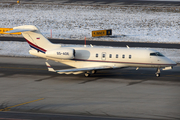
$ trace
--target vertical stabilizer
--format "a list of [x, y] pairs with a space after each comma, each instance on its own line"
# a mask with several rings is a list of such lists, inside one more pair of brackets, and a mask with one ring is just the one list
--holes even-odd
[[22, 26], [14, 27], [12, 31], [8, 31], [8, 33], [21, 32], [23, 36], [26, 40], [30, 46], [30, 47], [35, 49], [40, 52], [44, 53], [48, 50], [46, 49], [52, 49], [57, 46], [58, 45], [56, 45], [52, 43], [42, 35], [37, 27], [33, 25], [26, 25]]

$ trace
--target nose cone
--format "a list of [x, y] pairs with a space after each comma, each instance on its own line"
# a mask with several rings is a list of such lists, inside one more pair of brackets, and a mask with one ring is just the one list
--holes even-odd
[[168, 60], [166, 60], [169, 65], [172, 66], [176, 66], [177, 64], [177, 63], [168, 58], [166, 59]]
[[177, 64], [177, 63], [171, 60], [172, 62], [171, 61], [172, 66], [176, 66]]

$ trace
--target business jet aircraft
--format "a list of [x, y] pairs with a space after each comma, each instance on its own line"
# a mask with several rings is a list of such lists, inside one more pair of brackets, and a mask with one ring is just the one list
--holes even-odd
[[9, 33], [22, 32], [22, 34], [32, 49], [28, 51], [32, 55], [33, 55], [47, 59], [53, 60], [74, 67], [73, 69], [57, 70], [55, 70], [46, 62], [49, 71], [54, 72], [56, 72], [60, 74], [78, 74], [83, 73], [87, 77], [91, 75], [92, 74], [96, 73], [97, 70], [114, 69], [118, 68], [135, 67], [137, 69], [141, 67], [152, 68], [158, 68], [155, 74], [158, 78], [160, 75], [160, 68], [164, 68], [163, 70], [173, 69], [172, 68], [177, 65], [175, 62], [169, 59], [156, 50], [149, 49], [135, 48], [113, 48], [91, 47], [85, 47], [87, 46], [81, 47], [64, 47], [60, 45], [62, 44], [54, 44], [52, 43], [43, 36], [40, 32], [38, 28], [32, 25], [26, 25], [22, 26], [14, 27], [13, 30], [7, 32]]

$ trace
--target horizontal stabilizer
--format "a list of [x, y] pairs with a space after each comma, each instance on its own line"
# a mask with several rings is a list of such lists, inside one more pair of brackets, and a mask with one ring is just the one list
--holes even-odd
[[12, 33], [21, 32], [34, 31], [38, 30], [35, 26], [31, 25], [26, 25], [22, 26], [14, 27], [13, 30], [5, 32], [8, 33]]
[[7, 33], [14, 33], [21, 32], [32, 31], [28, 29], [21, 30], [23, 29], [17, 29], [9, 31], [5, 32]]

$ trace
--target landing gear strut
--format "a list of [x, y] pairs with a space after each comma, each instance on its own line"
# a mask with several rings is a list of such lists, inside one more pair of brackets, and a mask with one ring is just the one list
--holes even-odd
[[155, 72], [156, 77], [160, 77], [160, 68], [157, 68], [156, 74]]

